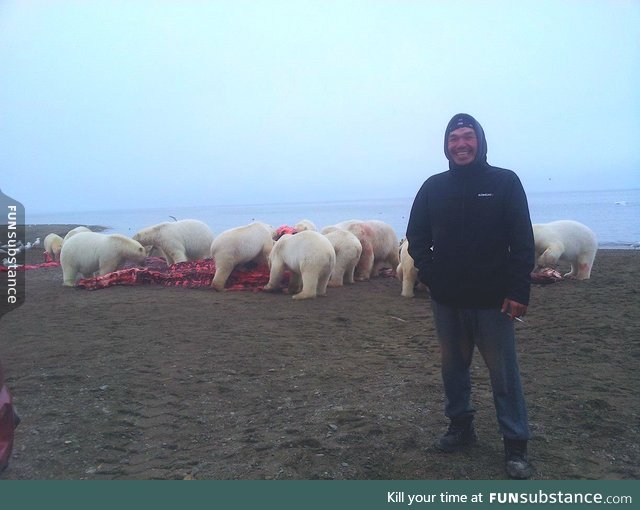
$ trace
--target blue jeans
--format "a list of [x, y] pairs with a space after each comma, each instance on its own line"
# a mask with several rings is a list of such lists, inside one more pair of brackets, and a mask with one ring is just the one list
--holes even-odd
[[470, 402], [471, 388], [470, 367], [474, 349], [476, 345], [489, 370], [495, 408], [500, 430], [503, 436], [510, 439], [526, 440], [530, 439], [526, 405], [522, 389], [516, 352], [514, 323], [498, 309], [462, 309], [443, 305], [432, 300], [432, 309], [441, 351], [442, 373], [446, 400], [445, 405], [445, 415], [451, 419], [472, 416], [475, 411]]

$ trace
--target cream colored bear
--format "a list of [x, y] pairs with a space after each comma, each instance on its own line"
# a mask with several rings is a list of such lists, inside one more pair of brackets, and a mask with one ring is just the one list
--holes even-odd
[[426, 289], [425, 285], [418, 281], [418, 272], [414, 265], [414, 261], [408, 251], [409, 244], [408, 240], [404, 239], [401, 241], [399, 263], [396, 270], [396, 276], [398, 280], [402, 282], [402, 287], [401, 296], [410, 298], [415, 296], [415, 288]]
[[159, 250], [169, 265], [181, 262], [204, 259], [209, 256], [210, 247], [214, 237], [210, 228], [202, 221], [191, 219], [186, 219], [173, 222], [165, 222], [145, 228], [136, 233], [132, 238], [147, 248], [149, 252], [154, 248]]
[[307, 230], [317, 231], [317, 229], [314, 223], [309, 220], [305, 219], [303, 219], [294, 225], [294, 229], [298, 232], [301, 232]]
[[362, 251], [362, 246], [360, 241], [355, 235], [348, 231], [340, 229], [336, 229], [324, 234], [331, 243], [336, 253], [336, 263], [331, 275], [329, 282], [329, 287], [341, 287], [345, 283], [354, 283], [355, 268], [359, 261]]
[[59, 261], [61, 248], [63, 243], [63, 238], [57, 234], [51, 233], [45, 237], [43, 245], [46, 253], [50, 256], [53, 261]]
[[380, 270], [385, 266], [395, 270], [399, 262], [398, 247], [398, 239], [392, 227], [384, 222], [377, 220], [348, 220], [323, 229], [321, 233], [327, 233], [333, 229], [338, 228], [349, 231], [355, 235], [360, 241], [362, 246], [362, 253], [359, 262], [356, 267], [355, 276], [355, 281], [365, 281], [378, 275]]
[[537, 267], [555, 267], [560, 260], [570, 263], [571, 271], [563, 276], [580, 280], [589, 279], [598, 246], [596, 235], [590, 228], [578, 222], [570, 220], [561, 220], [543, 224], [534, 224], [533, 229], [535, 244]]
[[100, 276], [114, 271], [123, 265], [125, 261], [140, 263], [144, 262], [146, 255], [146, 249], [135, 240], [119, 234], [108, 235], [94, 232], [78, 232], [63, 243], [60, 258], [63, 274], [63, 286], [74, 286], [79, 273], [86, 278], [92, 277], [97, 271]]
[[269, 257], [270, 275], [269, 281], [263, 290], [270, 291], [278, 289], [285, 270], [290, 269], [289, 292], [293, 294], [293, 299], [306, 299], [325, 295], [329, 279], [336, 263], [336, 254], [330, 241], [323, 235], [314, 231], [309, 230], [294, 234], [285, 234], [275, 243]]
[[63, 240], [63, 242], [80, 232], [91, 232], [91, 230], [87, 227], [83, 226], [79, 226], [72, 229], [68, 231]]
[[217, 269], [211, 285], [215, 290], [223, 291], [228, 278], [235, 267], [252, 262], [266, 265], [274, 242], [273, 238], [276, 233], [274, 228], [262, 222], [255, 222], [248, 225], [229, 229], [219, 234], [212, 242], [210, 248], [210, 255], [214, 260]]

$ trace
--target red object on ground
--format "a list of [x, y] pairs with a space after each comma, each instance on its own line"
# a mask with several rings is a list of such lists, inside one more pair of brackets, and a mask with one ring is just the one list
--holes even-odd
[[[117, 285], [131, 285], [158, 284], [166, 286], [176, 286], [189, 288], [206, 287], [210, 286], [215, 274], [215, 262], [210, 259], [177, 263], [167, 267], [163, 259], [149, 258], [145, 262], [145, 267], [133, 267], [120, 270], [98, 277], [79, 280], [77, 286], [89, 290], [95, 290]], [[269, 270], [267, 266], [259, 266], [251, 268], [236, 268], [229, 277], [225, 286], [226, 290], [247, 290], [258, 291], [262, 290], [269, 280]]]
[[[43, 253], [44, 262], [40, 264], [30, 265], [21, 265], [14, 268], [15, 270], [22, 271], [27, 270], [38, 269], [44, 267], [55, 267], [60, 266], [60, 263], [53, 260], [47, 251]], [[6, 272], [9, 271], [9, 267], [0, 264], [0, 271]]]
[[548, 284], [563, 280], [563, 276], [557, 271], [551, 268], [543, 268], [535, 272], [531, 273], [531, 279], [532, 283], [537, 284]]
[[4, 470], [8, 465], [10, 457], [12, 452], [14, 440], [14, 431], [17, 424], [18, 420], [13, 408], [11, 395], [4, 383], [2, 371], [2, 367], [0, 365], [0, 472]]

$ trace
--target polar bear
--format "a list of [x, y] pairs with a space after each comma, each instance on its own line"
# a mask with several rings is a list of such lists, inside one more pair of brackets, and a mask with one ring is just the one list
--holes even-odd
[[418, 272], [414, 265], [414, 261], [408, 251], [409, 243], [407, 239], [402, 239], [400, 247], [399, 263], [396, 269], [396, 276], [398, 280], [402, 282], [402, 287], [401, 296], [406, 297], [414, 297], [416, 288], [423, 289], [427, 287], [418, 280]]
[[110, 235], [92, 232], [78, 232], [63, 243], [60, 258], [63, 274], [63, 286], [74, 286], [79, 273], [86, 278], [91, 277], [96, 271], [100, 276], [114, 271], [126, 261], [132, 261], [138, 263], [143, 263], [146, 256], [146, 249], [135, 240], [119, 234]]
[[362, 246], [362, 254], [356, 268], [355, 281], [365, 281], [377, 275], [382, 267], [389, 267], [395, 270], [399, 262], [398, 247], [398, 238], [391, 226], [379, 220], [348, 220], [329, 227], [325, 227], [321, 232], [325, 234], [337, 228], [349, 231], [355, 235], [360, 241]]
[[331, 242], [323, 235], [314, 231], [309, 230], [294, 234], [285, 234], [275, 243], [269, 257], [270, 275], [268, 284], [264, 287], [264, 291], [272, 291], [278, 289], [286, 268], [292, 272], [289, 281], [289, 292], [293, 294], [293, 299], [306, 299], [325, 295], [329, 279], [336, 263], [336, 254]]
[[55, 261], [59, 261], [60, 253], [63, 242], [63, 238], [57, 234], [53, 233], [49, 233], [44, 239], [44, 243], [43, 244], [45, 252], [50, 256], [51, 260]]
[[543, 224], [533, 224], [533, 229], [535, 244], [537, 267], [552, 267], [557, 265], [560, 260], [571, 264], [571, 271], [563, 276], [580, 280], [589, 279], [598, 246], [596, 235], [589, 227], [576, 221], [568, 220], [561, 220]]
[[295, 228], [296, 232], [301, 232], [307, 230], [317, 231], [317, 229], [314, 223], [309, 220], [305, 219], [303, 219], [294, 225], [294, 230]]
[[336, 263], [331, 275], [329, 282], [329, 287], [341, 287], [345, 283], [354, 283], [354, 279], [355, 269], [360, 259], [362, 251], [362, 244], [355, 235], [348, 231], [340, 229], [336, 229], [324, 234], [331, 243], [335, 251], [336, 257]]
[[219, 234], [210, 245], [210, 256], [214, 259], [216, 270], [211, 286], [216, 290], [223, 292], [227, 279], [236, 266], [252, 262], [264, 265], [268, 264], [268, 258], [274, 243], [273, 239], [276, 234], [275, 228], [262, 222], [254, 222], [248, 225], [229, 229]]
[[78, 226], [71, 230], [67, 232], [67, 233], [63, 239], [63, 242], [80, 232], [91, 232], [91, 231], [88, 227], [82, 226]]
[[186, 219], [173, 222], [165, 222], [145, 228], [136, 233], [132, 238], [147, 248], [149, 252], [154, 248], [158, 249], [164, 257], [169, 265], [181, 262], [204, 259], [209, 256], [210, 247], [214, 237], [210, 228], [202, 221], [191, 219]]

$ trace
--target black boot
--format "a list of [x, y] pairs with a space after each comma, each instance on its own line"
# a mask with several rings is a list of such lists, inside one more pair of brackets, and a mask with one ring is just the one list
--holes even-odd
[[470, 445], [474, 444], [477, 440], [477, 436], [473, 424], [473, 415], [461, 418], [456, 418], [452, 419], [449, 425], [448, 430], [444, 435], [435, 442], [435, 447], [444, 452], [453, 452]]
[[504, 439], [505, 453], [505, 466], [507, 474], [512, 478], [517, 479], [526, 479], [530, 478], [534, 470], [528, 460], [527, 453], [527, 440], [519, 440], [509, 439], [505, 437]]

